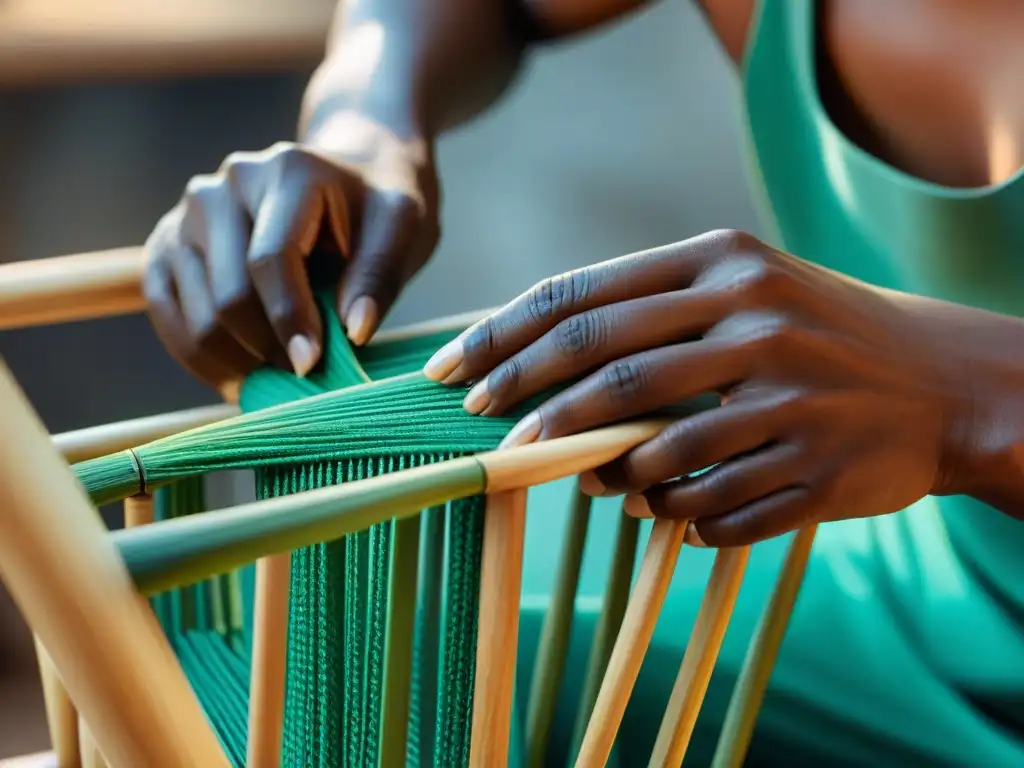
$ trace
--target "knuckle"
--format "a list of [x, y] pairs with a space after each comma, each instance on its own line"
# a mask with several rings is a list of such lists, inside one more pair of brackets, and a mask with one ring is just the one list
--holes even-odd
[[529, 293], [526, 304], [527, 312], [535, 322], [543, 324], [563, 316], [585, 302], [590, 289], [588, 272], [584, 270], [575, 270], [540, 281]]
[[558, 351], [565, 356], [574, 357], [593, 352], [601, 346], [605, 335], [604, 326], [599, 312], [585, 312], [570, 317], [560, 322], [553, 331], [553, 341]]
[[390, 214], [392, 218], [406, 222], [418, 224], [424, 224], [427, 220], [427, 209], [426, 202], [420, 195], [412, 194], [407, 190], [391, 188], [381, 188], [375, 192], [381, 203]]
[[386, 254], [376, 254], [362, 259], [353, 281], [365, 291], [374, 294], [388, 293], [392, 291], [396, 292], [401, 281], [401, 271]]
[[468, 335], [464, 342], [464, 353], [467, 357], [490, 356], [497, 350], [500, 336], [497, 321], [494, 317], [488, 317], [476, 326]]
[[202, 174], [191, 177], [186, 185], [184, 195], [187, 205], [197, 203], [201, 205], [208, 203], [212, 198], [223, 193], [222, 179], [218, 175]]
[[635, 457], [632, 452], [619, 462], [615, 472], [617, 480], [626, 492], [645, 490], [659, 481], [655, 468], [651, 466], [651, 462]]
[[744, 255], [736, 258], [736, 262], [739, 266], [736, 272], [733, 288], [751, 304], [762, 304], [778, 297], [789, 281], [789, 274], [777, 264], [763, 258], [759, 255], [751, 256]]
[[683, 475], [704, 467], [699, 467], [701, 451], [707, 446], [707, 439], [701, 434], [700, 419], [682, 419], [669, 425], [663, 433], [663, 438], [667, 441], [671, 451], [671, 462]]
[[599, 386], [613, 403], [619, 403], [630, 402], [640, 394], [646, 386], [648, 375], [645, 365], [638, 360], [621, 360], [605, 367], [599, 374]]
[[309, 168], [313, 161], [313, 156], [298, 145], [291, 142], [279, 142], [271, 147], [270, 154], [272, 161], [283, 174], [289, 174]]
[[710, 471], [695, 477], [692, 481], [701, 506], [721, 512], [732, 508], [732, 500], [735, 494], [737, 481], [730, 473]]
[[488, 377], [488, 387], [492, 397], [495, 401], [515, 395], [519, 390], [524, 371], [522, 363], [517, 357], [513, 357], [494, 370]]

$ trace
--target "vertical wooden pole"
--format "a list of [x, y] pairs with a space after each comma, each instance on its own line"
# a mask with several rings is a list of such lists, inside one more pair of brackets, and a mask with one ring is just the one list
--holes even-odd
[[663, 605], [683, 541], [687, 520], [656, 519], [642, 561], [639, 575], [628, 605], [576, 762], [576, 768], [600, 768], [606, 765]]
[[736, 601], [750, 554], [750, 546], [718, 550], [708, 583], [655, 744], [649, 764], [651, 768], [679, 768], [682, 764]]
[[290, 553], [259, 559], [256, 566], [253, 639], [250, 688], [247, 764], [248, 768], [278, 768], [281, 754], [284, 714], [291, 557]]
[[58, 768], [79, 768], [79, 753], [78, 714], [46, 650], [36, 636], [35, 646], [41, 681], [48, 727], [51, 743]]
[[799, 531], [791, 543], [774, 591], [749, 648], [728, 708], [711, 768], [740, 768], [745, 760], [770, 677], [782, 643], [805, 574], [818, 525], [812, 525]]
[[229, 764], [152, 612], [135, 587], [100, 519], [56, 449], [5, 365], [0, 364], [0, 576], [53, 662], [69, 694], [88, 723], [99, 748], [114, 768], [201, 766], [226, 768]]
[[470, 768], [491, 768], [508, 765], [509, 747], [516, 667], [527, 491], [523, 489], [490, 494], [487, 498], [479, 598], [480, 608], [475, 675], [470, 760]]
[[559, 691], [569, 650], [569, 643], [579, 581], [591, 512], [592, 500], [574, 486], [567, 531], [550, 602], [543, 621], [529, 694], [526, 721], [526, 768], [543, 768], [550, 733], [554, 723]]

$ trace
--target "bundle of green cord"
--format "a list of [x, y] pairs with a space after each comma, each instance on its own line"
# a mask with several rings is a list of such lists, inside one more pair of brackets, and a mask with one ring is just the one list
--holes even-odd
[[[391, 522], [294, 553], [290, 605], [283, 765], [328, 767], [423, 764], [455, 768], [468, 764], [483, 523], [483, 499], [477, 496], [425, 511], [421, 517]], [[324, 358], [319, 370], [304, 379], [269, 368], [249, 376], [241, 393], [242, 417], [159, 440], [140, 448], [76, 465], [78, 477], [97, 504], [156, 488], [160, 518], [201, 510], [195, 478], [220, 469], [255, 468], [259, 499], [371, 477], [494, 448], [534, 401], [501, 418], [474, 418], [461, 408], [463, 392], [432, 383], [416, 371], [454, 332], [386, 343], [353, 352], [329, 303], [322, 302], [325, 332]], [[239, 574], [154, 599], [154, 606], [210, 719], [235, 764], [244, 765], [249, 641], [241, 636], [240, 604], [251, 606], [251, 572], [243, 600]]]

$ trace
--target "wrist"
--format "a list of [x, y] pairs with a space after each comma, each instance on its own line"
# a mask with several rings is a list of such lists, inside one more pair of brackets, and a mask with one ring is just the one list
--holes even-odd
[[1024, 519], [1024, 388], [1006, 385], [1017, 377], [1000, 365], [996, 371], [986, 371], [986, 366], [975, 367], [972, 371], [974, 387], [965, 415], [946, 450], [943, 470], [944, 480], [941, 495], [963, 495], [970, 496], [1014, 517]]
[[382, 127], [400, 141], [433, 144], [412, 78], [400, 77], [401, 68], [378, 65], [369, 68], [350, 47], [343, 45], [317, 68], [308, 85], [303, 98], [298, 135], [300, 142], [315, 145], [336, 140], [339, 125], [355, 122]]

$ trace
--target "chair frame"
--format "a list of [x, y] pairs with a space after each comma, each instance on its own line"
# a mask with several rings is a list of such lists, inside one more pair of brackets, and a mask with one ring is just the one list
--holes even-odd
[[[0, 365], [0, 485], [5, 504], [0, 517], [0, 571], [36, 636], [54, 753], [0, 765], [85, 764], [132, 768], [137, 765], [228, 764], [165, 640], [153, 636], [154, 623], [114, 549], [97, 525], [97, 518], [66, 465], [235, 415], [238, 408], [231, 403], [137, 419], [48, 437], [8, 371]], [[551, 446], [554, 470], [543, 477], [525, 471], [513, 448], [501, 461], [501, 490], [487, 496], [470, 766], [487, 768], [507, 762], [515, 669], [527, 487], [601, 465], [638, 443], [637, 432], [613, 427], [600, 438], [575, 440], [570, 448]], [[140, 286], [145, 259], [142, 247], [0, 265], [0, 330], [134, 313], [145, 309]], [[580, 746], [576, 766], [602, 766], [608, 759], [682, 548], [687, 521], [655, 520]], [[750, 548], [717, 551], [714, 568], [661, 725], [650, 766], [680, 766], [739, 591]], [[281, 743], [290, 556], [284, 551], [258, 561], [250, 708], [249, 767], [278, 768]], [[742, 765], [770, 673], [803, 577], [815, 531], [810, 527], [795, 536], [772, 598], [753, 641], [725, 723], [715, 766]], [[108, 653], [84, 655], [79, 641], [103, 626], [115, 648], [133, 647], [132, 656], [147, 676], [126, 671], [123, 659]], [[378, 335], [379, 342], [466, 326], [487, 312], [473, 312]], [[106, 610], [126, 610], [116, 628], [104, 627], [102, 614], [85, 614], [71, 607], [102, 589]], [[126, 524], [139, 526], [153, 520], [148, 498], [126, 499]], [[152, 675], [159, 677], [172, 705], [147, 709], [146, 688], [153, 689]], [[79, 553], [66, 578], [54, 579], [54, 569], [73, 551]], [[570, 577], [559, 602], [572, 608], [576, 581]], [[527, 745], [534, 768], [544, 749]], [[558, 643], [557, 631], [542, 632], [542, 643]], [[550, 723], [540, 722], [531, 732], [545, 738]], [[118, 680], [119, 690], [103, 685], [103, 675]], [[93, 584], [84, 598], [75, 591], [85, 581]], [[566, 622], [552, 608], [545, 622]], [[17, 554], [35, 552], [33, 563]], [[557, 662], [560, 651], [544, 648]]]

